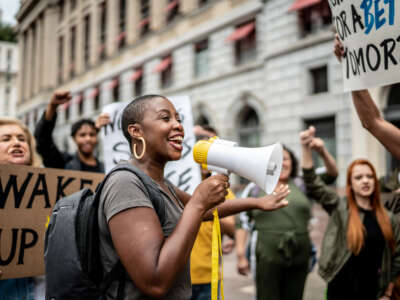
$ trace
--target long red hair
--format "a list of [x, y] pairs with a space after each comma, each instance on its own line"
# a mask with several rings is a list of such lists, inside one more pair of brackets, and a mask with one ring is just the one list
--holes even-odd
[[394, 253], [395, 247], [395, 242], [390, 219], [381, 202], [380, 191], [378, 180], [374, 167], [368, 160], [362, 159], [357, 159], [350, 164], [347, 171], [346, 194], [348, 200], [349, 216], [347, 234], [347, 244], [349, 249], [356, 255], [358, 255], [364, 245], [365, 228], [360, 219], [358, 205], [357, 205], [351, 183], [351, 179], [354, 167], [358, 165], [368, 165], [372, 171], [374, 180], [374, 190], [370, 197], [372, 210], [376, 217], [379, 226], [385, 239]]

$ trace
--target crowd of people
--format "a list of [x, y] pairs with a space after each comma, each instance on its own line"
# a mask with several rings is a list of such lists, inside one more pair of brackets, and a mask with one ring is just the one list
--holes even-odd
[[[319, 256], [319, 273], [327, 284], [327, 300], [359, 299], [384, 300], [396, 298], [397, 282], [400, 271], [400, 230], [397, 216], [383, 207], [380, 194], [381, 186], [399, 192], [398, 180], [393, 184], [379, 182], [374, 166], [366, 159], [357, 159], [348, 166], [345, 197], [341, 197], [327, 185], [334, 182], [339, 173], [335, 161], [312, 125], [298, 135], [301, 146], [300, 173], [298, 160], [291, 150], [284, 146], [282, 171], [276, 189], [270, 196], [251, 182], [238, 199], [229, 188], [229, 178], [225, 175], [212, 175], [206, 171], [202, 171], [202, 181], [191, 195], [174, 186], [164, 178], [164, 169], [167, 162], [180, 159], [183, 148], [184, 131], [180, 117], [172, 103], [162, 95], [145, 95], [135, 99], [127, 105], [123, 112], [121, 121], [122, 131], [130, 146], [132, 156], [129, 162], [144, 172], [157, 186], [165, 204], [165, 220], [160, 222], [143, 182], [133, 173], [126, 171], [113, 173], [105, 183], [101, 194], [98, 214], [100, 255], [104, 272], [108, 272], [120, 260], [126, 272], [123, 299], [189, 299], [196, 300], [211, 299], [211, 250], [212, 212], [216, 207], [221, 218], [222, 233], [232, 238], [225, 249], [228, 253], [235, 247], [238, 272], [245, 276], [253, 270], [257, 300], [302, 300], [306, 278], [315, 260], [315, 248], [310, 239], [309, 225], [312, 202], [319, 202], [330, 216]], [[102, 114], [96, 122], [84, 118], [71, 126], [71, 136], [77, 147], [76, 154], [64, 153], [58, 149], [52, 137], [57, 117], [57, 107], [71, 100], [69, 91], [55, 91], [32, 136], [27, 127], [17, 120], [0, 119], [0, 163], [65, 169], [104, 173], [104, 165], [95, 155], [99, 131], [110, 119]], [[363, 126], [396, 157], [400, 160], [400, 130], [382, 118], [368, 91], [352, 91], [353, 102]], [[45, 276], [0, 280], [0, 299], [45, 299]], [[194, 132], [198, 140], [211, 138], [217, 134], [215, 128], [196, 126]], [[312, 150], [321, 157], [325, 165], [325, 173], [317, 172], [314, 167]], [[118, 284], [111, 284], [103, 299], [117, 299], [120, 294]], [[336, 37], [334, 52], [340, 62], [344, 48]]]

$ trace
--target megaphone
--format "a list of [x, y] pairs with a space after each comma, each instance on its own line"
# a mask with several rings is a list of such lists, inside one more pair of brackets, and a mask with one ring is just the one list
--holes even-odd
[[273, 192], [278, 182], [282, 167], [283, 153], [283, 149], [281, 144], [277, 143], [265, 147], [253, 148], [239, 147], [236, 142], [224, 140], [215, 137], [208, 140], [201, 140], [196, 143], [193, 149], [193, 156], [195, 161], [200, 164], [202, 168], [224, 174], [234, 173], [247, 179], [255, 183], [269, 195]]

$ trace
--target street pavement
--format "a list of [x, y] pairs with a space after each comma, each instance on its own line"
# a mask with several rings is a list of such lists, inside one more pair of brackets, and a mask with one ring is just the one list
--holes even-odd
[[[234, 252], [228, 255], [224, 255], [224, 292], [226, 300], [253, 300], [255, 295], [255, 289], [252, 277], [250, 276], [242, 276], [237, 273], [236, 268], [236, 256]], [[318, 254], [327, 222], [328, 216], [319, 205], [314, 204], [313, 209], [313, 213], [312, 226], [310, 234], [311, 238], [318, 249]], [[325, 283], [317, 273], [317, 265], [309, 275], [307, 279], [303, 300], [324, 300]]]

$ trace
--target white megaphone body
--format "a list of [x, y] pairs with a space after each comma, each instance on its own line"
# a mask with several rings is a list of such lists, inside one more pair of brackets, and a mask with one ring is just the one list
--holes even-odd
[[193, 149], [193, 156], [195, 161], [200, 164], [203, 169], [207, 169], [211, 171], [215, 171], [219, 173], [228, 174], [231, 172], [243, 177], [255, 183], [269, 195], [273, 192], [278, 182], [282, 167], [283, 153], [283, 147], [278, 143], [264, 147], [254, 148], [238, 147], [237, 143], [224, 140], [215, 137], [208, 140], [202, 140], [197, 142]]

